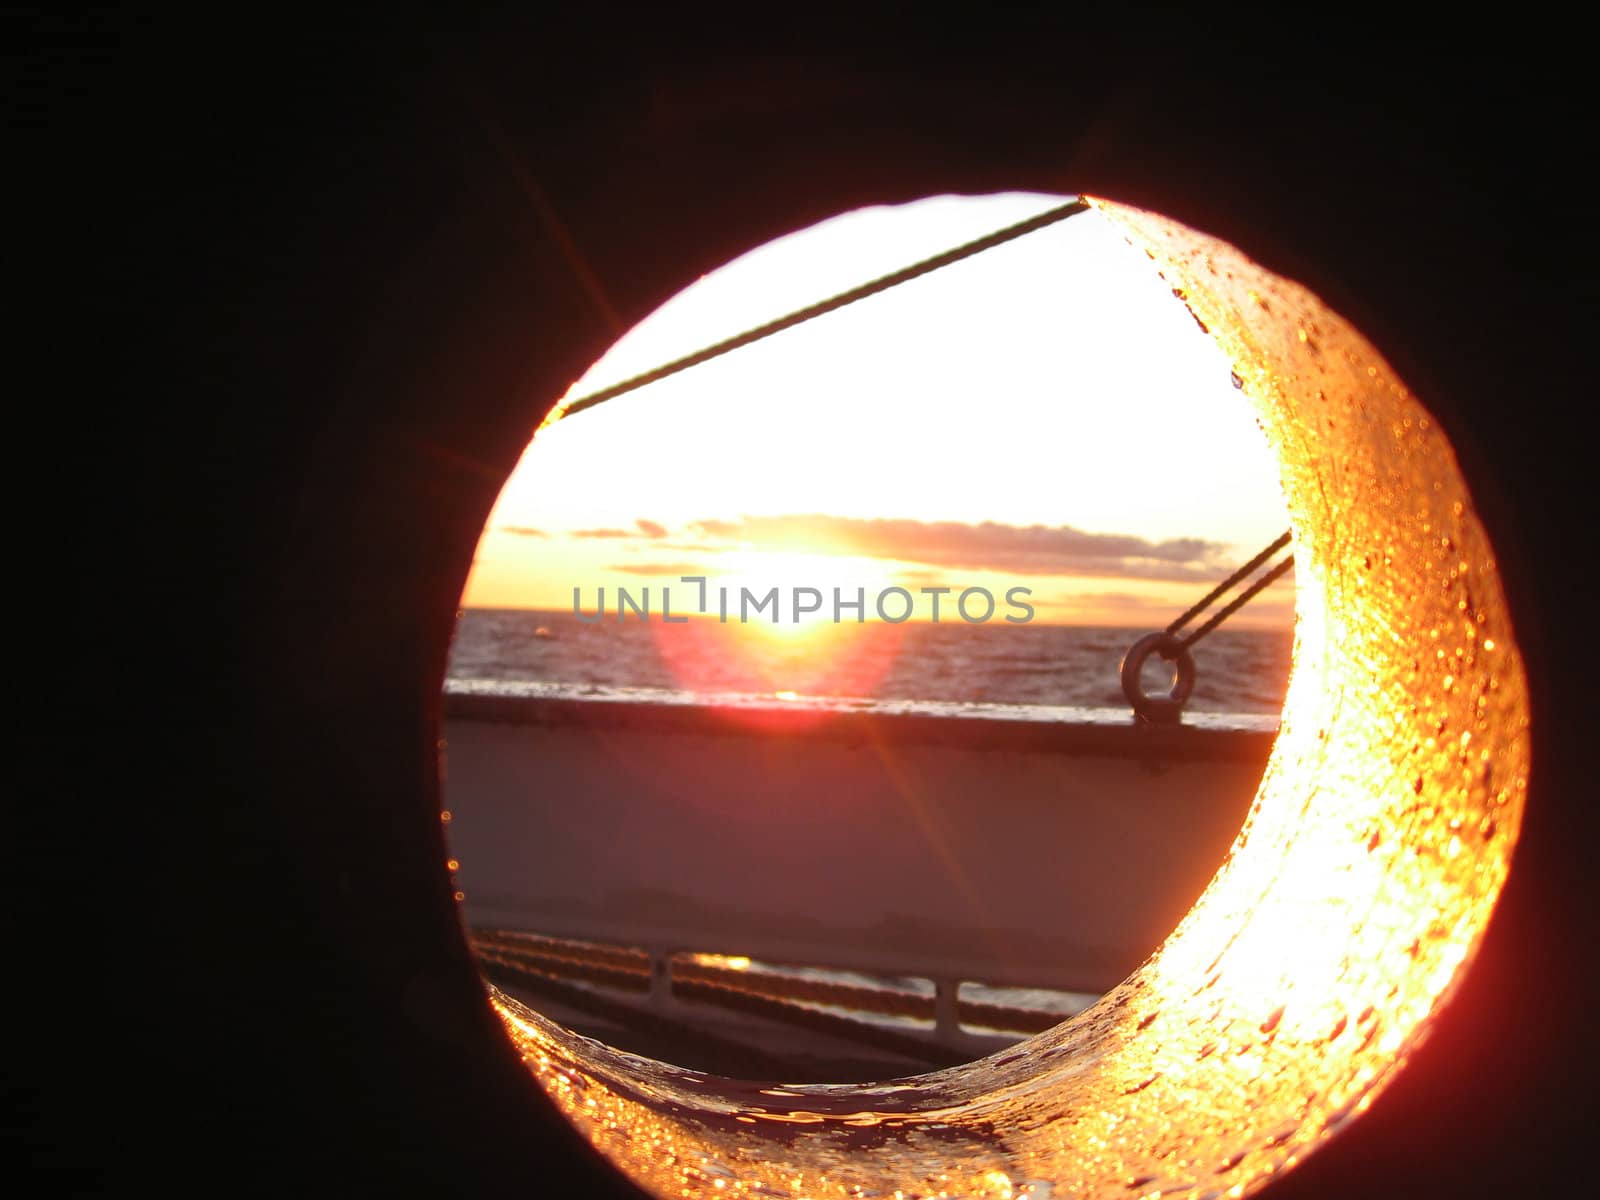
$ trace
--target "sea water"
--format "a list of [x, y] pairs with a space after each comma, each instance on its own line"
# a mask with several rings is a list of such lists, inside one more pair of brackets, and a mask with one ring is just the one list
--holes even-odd
[[[700, 618], [681, 624], [607, 616], [587, 624], [568, 612], [468, 609], [460, 615], [446, 679], [449, 690], [611, 695], [664, 703], [807, 699], [828, 703], [875, 701], [991, 714], [998, 705], [1020, 719], [1049, 718], [1052, 709], [1102, 710], [1125, 720], [1129, 711], [1119, 683], [1120, 659], [1145, 629], [1029, 624], [941, 622], [839, 624], [795, 631]], [[1275, 718], [1282, 706], [1290, 655], [1290, 631], [1221, 628], [1193, 647], [1197, 680], [1186, 712], [1256, 717], [1245, 724], [1260, 728], [1260, 718]], [[1146, 679], [1164, 665], [1152, 655]]]

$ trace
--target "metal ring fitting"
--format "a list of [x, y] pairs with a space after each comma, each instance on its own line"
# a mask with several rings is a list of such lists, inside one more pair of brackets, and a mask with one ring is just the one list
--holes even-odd
[[[1176, 635], [1165, 632], [1157, 632], [1142, 637], [1132, 645], [1123, 658], [1120, 670], [1121, 685], [1125, 696], [1137, 715], [1151, 723], [1177, 723], [1193, 689], [1196, 675], [1194, 662], [1187, 648]], [[1176, 678], [1167, 696], [1147, 696], [1143, 689], [1141, 674], [1145, 661], [1153, 651], [1176, 665]]]

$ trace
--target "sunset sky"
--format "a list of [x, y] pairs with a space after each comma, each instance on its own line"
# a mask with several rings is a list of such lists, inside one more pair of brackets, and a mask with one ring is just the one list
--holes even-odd
[[[491, 513], [463, 599], [464, 606], [572, 610], [574, 586], [592, 613], [597, 587], [639, 589], [673, 585], [674, 610], [694, 592], [679, 575], [707, 575], [714, 586], [854, 588], [986, 587], [1002, 601], [1007, 588], [1030, 587], [1039, 622], [1160, 626], [1287, 527], [1274, 467], [1247, 403], [1230, 381], [1230, 365], [1152, 268], [1097, 211], [1089, 211], [545, 428], [530, 445]], [[847, 214], [757, 249], [694, 283], [623, 337], [570, 391], [574, 398], [1064, 202], [1062, 197], [1012, 194], [974, 198], [943, 197]], [[1286, 626], [1292, 618], [1292, 583], [1282, 582], [1233, 618], [1234, 627]]]

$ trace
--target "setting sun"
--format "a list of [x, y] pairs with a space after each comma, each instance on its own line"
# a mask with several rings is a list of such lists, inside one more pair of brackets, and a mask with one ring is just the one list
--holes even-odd
[[[737, 596], [746, 590], [761, 597], [776, 587], [780, 601], [772, 607], [772, 616], [749, 621], [746, 626], [753, 631], [787, 637], [835, 621], [835, 595], [845, 605], [853, 604], [857, 596], [864, 596], [860, 619], [872, 618], [872, 598], [895, 582], [891, 568], [881, 560], [856, 556], [762, 551], [734, 551], [726, 555], [727, 574], [715, 582]], [[855, 608], [845, 608], [838, 620], [858, 620]]]

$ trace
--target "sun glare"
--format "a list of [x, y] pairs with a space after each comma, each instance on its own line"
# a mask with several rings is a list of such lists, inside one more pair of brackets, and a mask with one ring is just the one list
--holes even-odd
[[743, 627], [756, 634], [785, 637], [814, 632], [821, 626], [871, 619], [874, 615], [874, 598], [896, 581], [891, 566], [879, 559], [821, 553], [738, 551], [727, 554], [727, 574], [716, 582], [732, 595], [742, 597], [746, 591], [761, 598], [776, 587], [779, 599], [771, 617], [745, 622]]

